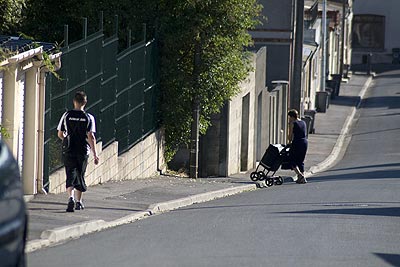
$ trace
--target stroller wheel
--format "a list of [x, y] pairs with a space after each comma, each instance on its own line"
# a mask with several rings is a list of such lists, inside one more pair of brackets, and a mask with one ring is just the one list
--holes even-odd
[[250, 179], [253, 181], [257, 181], [259, 178], [259, 176], [257, 172], [252, 172], [250, 175]]
[[258, 171], [258, 176], [260, 181], [262, 181], [266, 179], [266, 174], [265, 176], [264, 172], [260, 171], [259, 173]]
[[268, 187], [273, 186], [274, 183], [274, 179], [272, 178], [268, 178], [266, 181], [267, 188]]
[[283, 178], [282, 177], [278, 177], [275, 181], [275, 184], [278, 185], [282, 185], [283, 183]]

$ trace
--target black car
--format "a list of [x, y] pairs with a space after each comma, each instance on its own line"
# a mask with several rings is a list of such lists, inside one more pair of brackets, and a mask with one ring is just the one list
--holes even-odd
[[18, 165], [12, 154], [5, 144], [0, 139], [0, 266], [26, 266], [25, 247], [27, 232], [27, 218], [26, 207], [23, 195], [23, 188]]

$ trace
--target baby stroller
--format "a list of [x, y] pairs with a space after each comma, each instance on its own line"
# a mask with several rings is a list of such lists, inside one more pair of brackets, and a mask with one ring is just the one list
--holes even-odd
[[[275, 184], [278, 185], [282, 185], [284, 180], [282, 176], [274, 176], [277, 170], [282, 166], [282, 169], [290, 169], [289, 160], [290, 144], [285, 146], [280, 144], [270, 144], [263, 156], [255, 171], [250, 174], [250, 179], [253, 181], [265, 181], [267, 188]], [[271, 171], [273, 175], [269, 176], [269, 174]]]

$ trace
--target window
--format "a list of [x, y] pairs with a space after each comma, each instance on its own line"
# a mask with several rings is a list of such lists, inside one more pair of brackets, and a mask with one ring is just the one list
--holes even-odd
[[384, 50], [385, 32], [385, 17], [377, 15], [355, 15], [353, 19], [353, 29], [352, 44], [352, 48], [362, 50]]

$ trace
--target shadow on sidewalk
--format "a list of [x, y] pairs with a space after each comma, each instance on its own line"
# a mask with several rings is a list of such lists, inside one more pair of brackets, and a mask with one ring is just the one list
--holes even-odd
[[[60, 212], [61, 214], [60, 209], [61, 208], [46, 208], [40, 207], [42, 208], [30, 208], [27, 210], [32, 211], [53, 211], [58, 213]], [[65, 213], [65, 211], [62, 211], [62, 213]]]
[[[88, 208], [92, 211], [97, 210], [104, 210], [117, 211], [121, 211], [138, 212], [143, 211], [143, 209], [135, 209], [123, 208], [105, 207], [101, 207], [91, 206]], [[29, 210], [36, 211], [53, 211], [56, 213], [61, 213], [65, 214], [65, 210], [63, 208], [60, 212], [60, 208], [29, 208]]]
[[39, 201], [33, 200], [28, 203], [33, 204], [48, 205], [57, 205], [66, 206], [66, 203], [46, 201], [45, 200]]
[[341, 95], [337, 96], [333, 99], [332, 99], [330, 103], [333, 105], [346, 106], [356, 106], [356, 105], [360, 100], [361, 99], [360, 96], [339, 96]]

